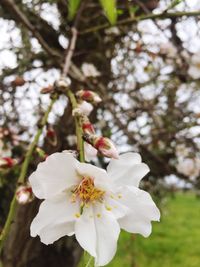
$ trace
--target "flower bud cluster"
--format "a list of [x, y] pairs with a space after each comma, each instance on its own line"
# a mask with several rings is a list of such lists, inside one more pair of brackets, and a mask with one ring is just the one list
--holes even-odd
[[72, 114], [74, 115], [72, 116], [78, 116], [81, 120], [81, 124], [83, 133], [83, 137], [86, 143], [84, 146], [85, 148], [86, 159], [90, 159], [92, 154], [92, 156], [97, 155], [97, 151], [101, 154], [107, 157], [114, 158], [118, 158], [118, 153], [116, 148], [114, 144], [109, 138], [101, 136], [96, 135], [95, 130], [93, 126], [88, 117], [92, 110], [93, 110], [93, 106], [92, 105], [100, 103], [102, 100], [97, 93], [94, 92], [89, 90], [81, 90], [76, 93], [76, 97], [78, 98], [78, 107], [74, 109], [73, 110]]

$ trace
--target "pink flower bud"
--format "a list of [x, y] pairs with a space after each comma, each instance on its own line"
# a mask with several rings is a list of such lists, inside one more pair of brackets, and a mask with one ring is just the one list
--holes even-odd
[[107, 157], [117, 159], [119, 158], [118, 152], [114, 144], [109, 138], [103, 137], [99, 137], [95, 140], [94, 145], [94, 147], [102, 154]]
[[31, 202], [34, 198], [34, 197], [31, 186], [27, 185], [21, 185], [23, 186], [19, 186], [16, 192], [16, 199], [18, 203], [23, 205]]
[[93, 134], [91, 135], [95, 134], [95, 130], [93, 126], [87, 116], [83, 116], [82, 119], [82, 125], [83, 133], [88, 134]]
[[93, 126], [90, 122], [88, 123], [83, 123], [82, 126], [83, 132], [89, 134], [95, 134], [95, 131]]
[[15, 159], [13, 159], [9, 157], [2, 157], [4, 158], [0, 158], [0, 168], [11, 168], [19, 162]]
[[76, 93], [77, 97], [79, 97], [81, 99], [95, 104], [96, 103], [100, 103], [102, 100], [98, 94], [92, 91], [88, 90], [81, 90]]
[[95, 148], [103, 155], [107, 157], [112, 158], [118, 159], [118, 152], [114, 144], [109, 138], [105, 137], [101, 137], [94, 135], [84, 134], [83, 139], [90, 144]]

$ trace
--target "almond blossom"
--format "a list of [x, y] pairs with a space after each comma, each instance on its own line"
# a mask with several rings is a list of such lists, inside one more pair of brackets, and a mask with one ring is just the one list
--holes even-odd
[[73, 111], [73, 116], [78, 116], [82, 115], [89, 116], [93, 109], [93, 108], [92, 104], [89, 103], [85, 101], [82, 101], [82, 102], [78, 104], [77, 108], [74, 108]]
[[109, 263], [114, 256], [117, 248], [117, 242], [121, 228], [129, 232], [142, 234], [145, 238], [151, 234], [151, 221], [158, 221], [160, 217], [159, 211], [151, 197], [148, 193], [138, 188], [140, 180], [149, 172], [148, 166], [141, 162], [141, 158], [139, 154], [135, 153], [128, 153], [121, 155], [118, 160], [112, 159], [107, 167], [107, 171], [87, 163], [82, 163], [75, 159], [71, 153], [64, 151], [61, 153], [55, 153], [48, 157], [45, 162], [39, 164], [36, 171], [30, 176], [29, 180], [33, 191], [36, 196], [41, 199], [45, 199], [42, 203], [36, 216], [31, 225], [31, 237], [39, 235], [41, 240], [45, 244], [50, 244], [62, 237], [66, 235], [70, 236], [74, 235], [82, 248], [95, 258], [95, 266], [103, 266]]

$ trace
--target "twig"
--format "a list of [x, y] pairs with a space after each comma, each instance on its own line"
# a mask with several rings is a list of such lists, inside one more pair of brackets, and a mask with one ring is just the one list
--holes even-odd
[[[159, 19], [173, 18], [187, 16], [187, 17], [194, 16], [200, 16], [200, 11], [187, 12], [182, 11], [184, 12], [169, 13], [165, 12], [157, 14], [153, 14], [143, 15], [137, 17], [133, 17], [119, 21], [116, 24], [116, 26], [124, 25], [134, 23], [136, 23], [143, 20], [152, 19], [152, 20]], [[107, 23], [104, 24], [95, 26], [85, 30], [84, 30], [78, 33], [81, 35], [83, 35], [87, 34], [101, 30], [111, 27], [111, 25]]]
[[[77, 143], [77, 149], [79, 153], [79, 158], [81, 162], [83, 162], [85, 161], [84, 152], [83, 137], [82, 139], [83, 133], [81, 119], [80, 117], [75, 115], [75, 125], [76, 129]], [[77, 102], [75, 97], [71, 90], [68, 89], [67, 91], [67, 95], [70, 100], [70, 101], [72, 105], [72, 109], [78, 108], [77, 107]]]
[[67, 55], [66, 54], [65, 62], [63, 70], [63, 76], [66, 76], [68, 74], [71, 62], [72, 57], [74, 52], [77, 39], [77, 35], [78, 33], [76, 28], [74, 27], [72, 27], [71, 30], [72, 32], [72, 36], [70, 44]]
[[[51, 101], [49, 106], [44, 115], [41, 121], [37, 132], [32, 143], [31, 143], [29, 148], [26, 153], [24, 162], [23, 162], [20, 174], [18, 180], [17, 184], [20, 184], [25, 182], [26, 174], [27, 176], [27, 171], [29, 164], [31, 160], [31, 157], [37, 144], [42, 133], [42, 131], [47, 122], [49, 114], [52, 109], [52, 107], [55, 102], [57, 98], [58, 97], [54, 97]], [[16, 209], [17, 205], [16, 196], [16, 191], [11, 202], [9, 211], [8, 216], [5, 223], [4, 227], [0, 235], [0, 253], [1, 253], [3, 246], [4, 242], [8, 236], [11, 224], [12, 224]]]
[[[73, 27], [71, 28], [72, 36], [68, 50], [65, 58], [65, 62], [62, 73], [62, 76], [66, 77], [68, 73], [71, 65], [72, 63], [72, 58], [74, 53], [78, 35], [78, 31], [77, 30], [78, 24], [80, 17], [82, 11], [85, 3], [82, 3], [80, 8], [79, 9], [75, 19]], [[84, 147], [82, 135], [83, 135], [82, 126], [82, 124], [80, 116], [74, 116], [77, 140], [77, 149], [79, 153], [79, 158], [81, 162], [84, 162], [85, 161], [84, 152]], [[72, 91], [68, 88], [66, 91], [66, 93], [71, 103], [72, 107], [72, 109], [74, 109], [78, 107], [77, 102], [75, 96]]]

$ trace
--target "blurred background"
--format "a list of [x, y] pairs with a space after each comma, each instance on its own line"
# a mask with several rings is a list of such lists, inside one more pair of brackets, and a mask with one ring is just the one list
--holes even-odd
[[[110, 0], [104, 1], [86, 0], [82, 1], [52, 0], [1, 0], [0, 7], [0, 232], [4, 225], [25, 153], [38, 127], [38, 122], [49, 104], [50, 98], [48, 94], [41, 94], [41, 90], [51, 91], [60, 74], [71, 35], [71, 28], [77, 11], [79, 16], [78, 37], [69, 73], [72, 83], [72, 91], [87, 89], [97, 92], [103, 100], [91, 113], [90, 118], [97, 132], [112, 139], [121, 153], [128, 151], [135, 151], [141, 153], [144, 162], [149, 165], [151, 172], [142, 181], [140, 187], [150, 192], [162, 211], [161, 223], [153, 223], [153, 233], [148, 239], [122, 232], [119, 242], [118, 251], [114, 259], [108, 266], [113, 267], [172, 267], [200, 267], [200, 261], [200, 120], [200, 2], [196, 0], [120, 0], [116, 1]], [[30, 238], [29, 229], [30, 223], [37, 212], [39, 204], [37, 199], [30, 203], [19, 206], [1, 257], [1, 265], [5, 267], [68, 267], [78, 266], [81, 255], [81, 249], [73, 238], [64, 237], [50, 246], [43, 245], [38, 238]], [[49, 154], [66, 149], [75, 149], [74, 125], [70, 107], [66, 97], [61, 95], [50, 113], [48, 124], [43, 133], [38, 145], [38, 149], [34, 152], [28, 174], [34, 170], [45, 154]], [[108, 161], [99, 156], [94, 163], [105, 168]]]

